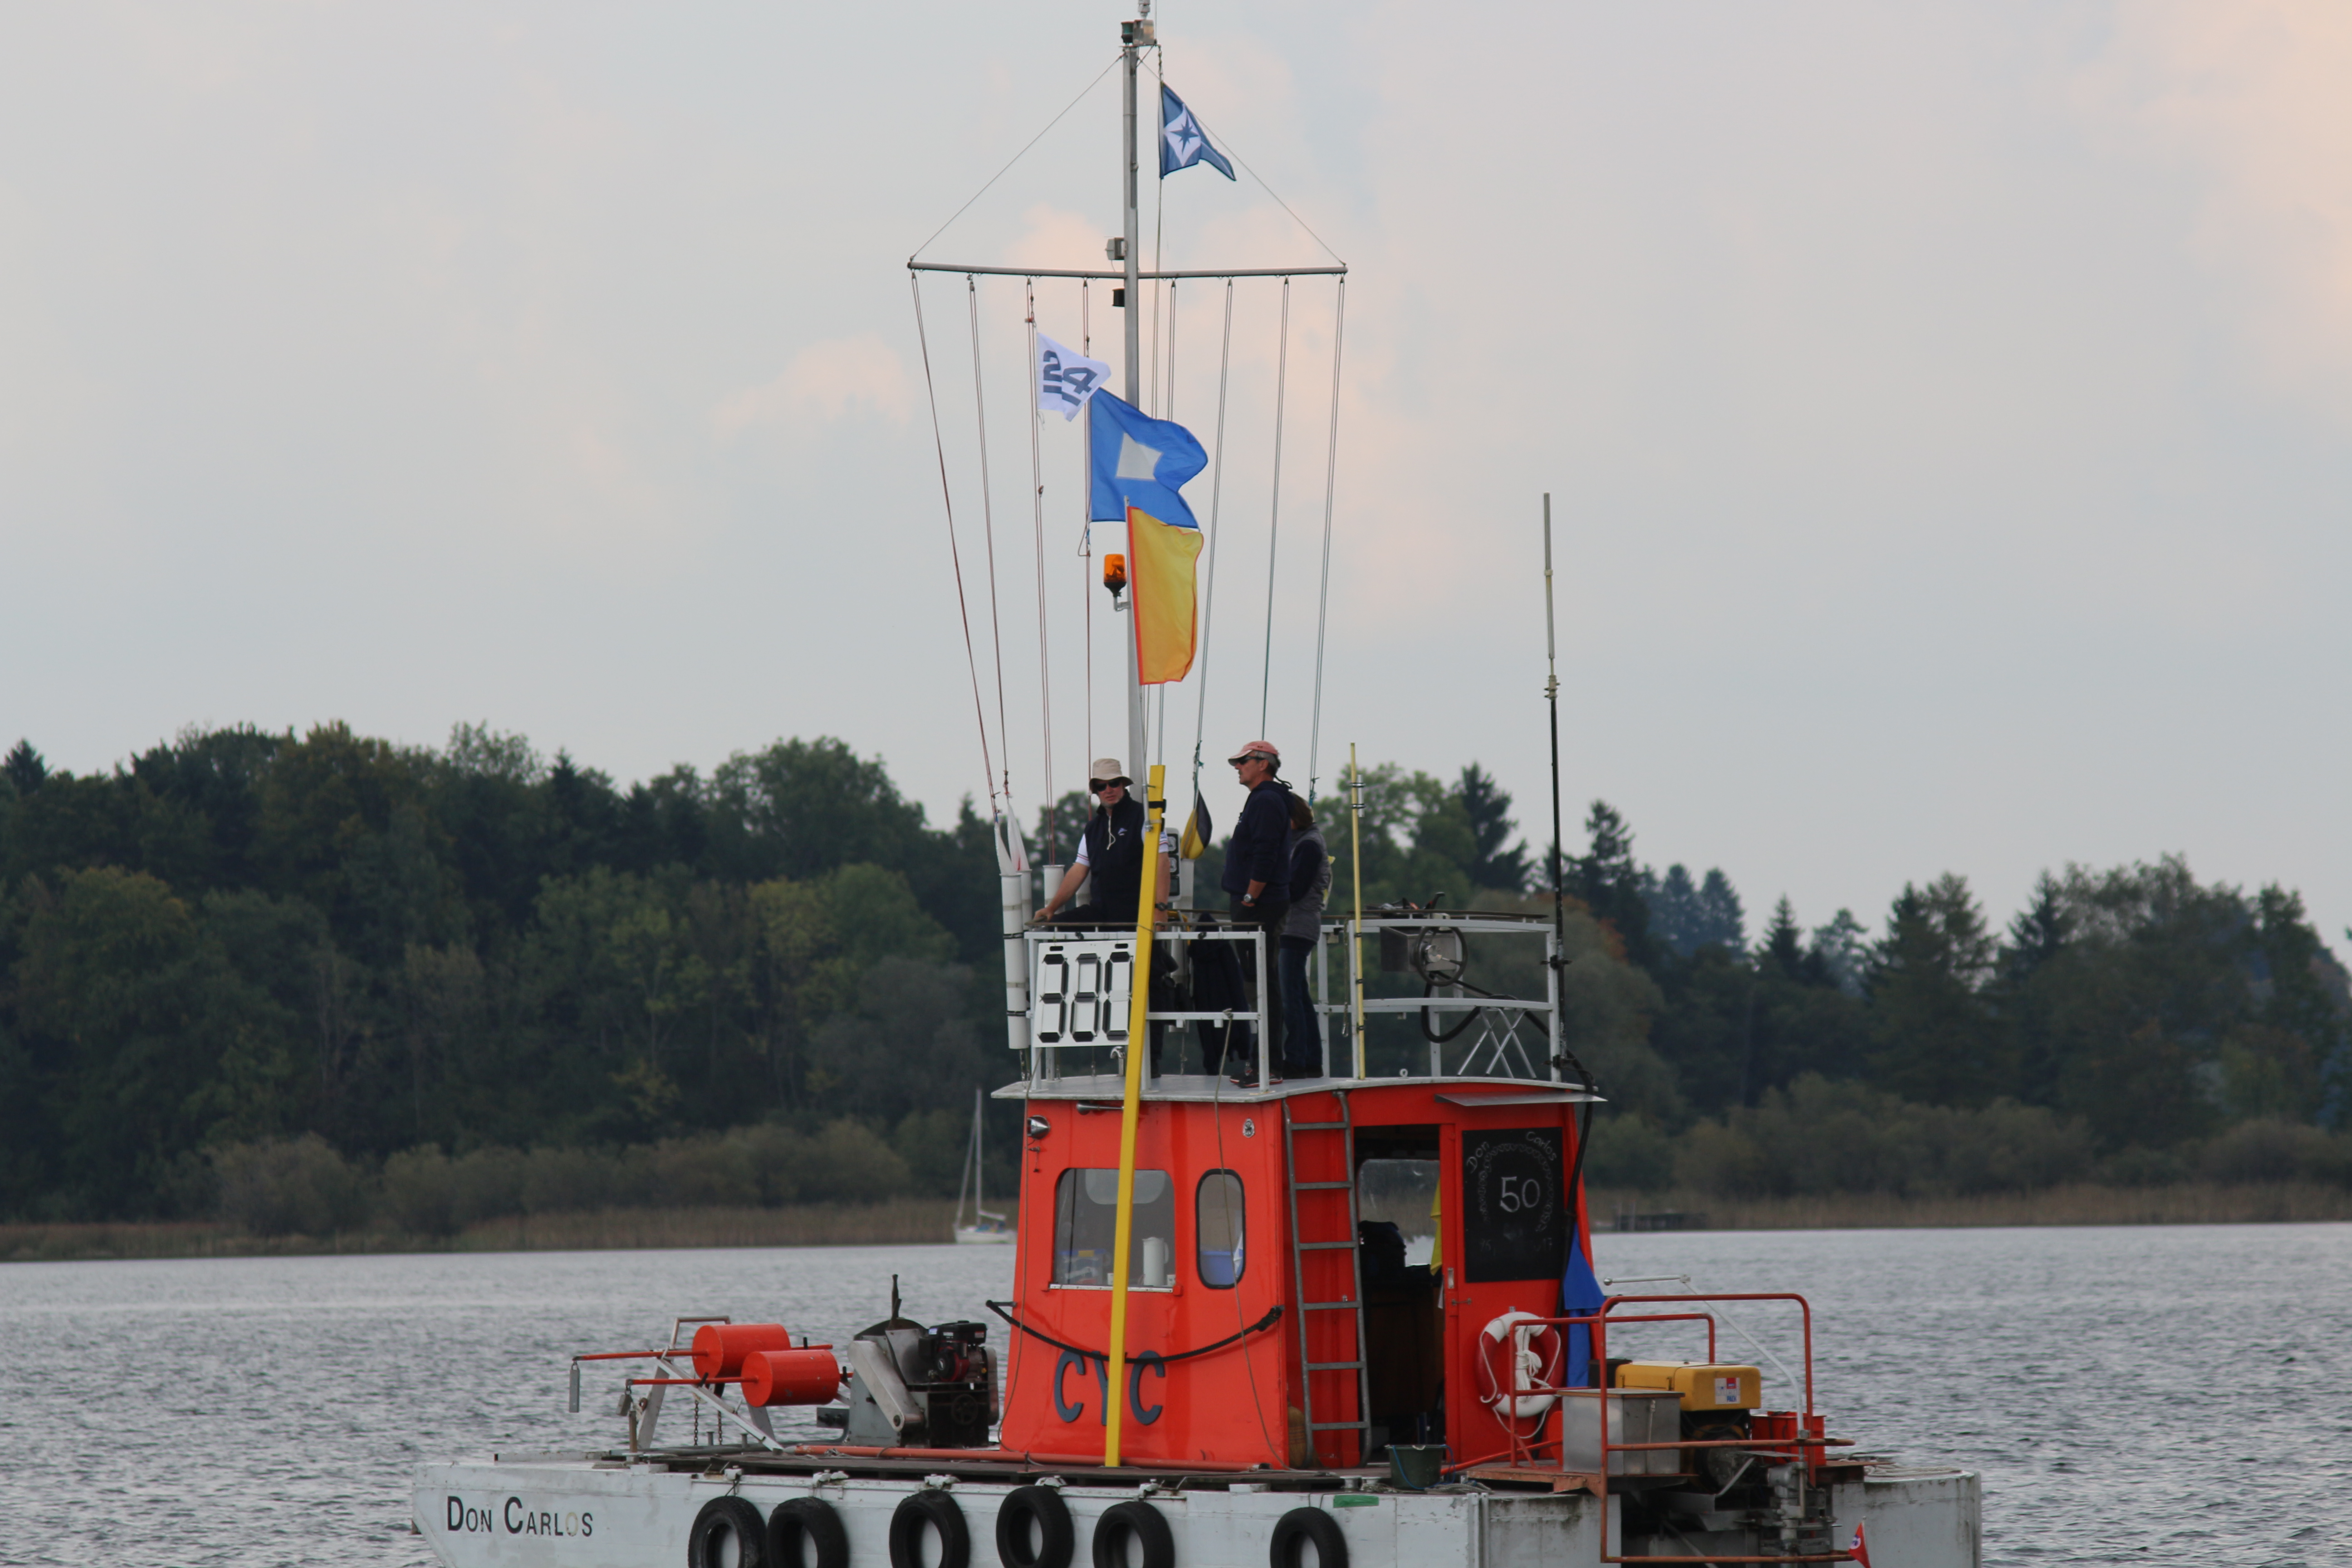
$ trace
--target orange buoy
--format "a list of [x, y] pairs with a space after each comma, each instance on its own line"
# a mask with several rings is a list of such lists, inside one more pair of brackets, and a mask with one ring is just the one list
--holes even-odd
[[755, 1351], [792, 1349], [792, 1336], [782, 1324], [710, 1323], [698, 1328], [691, 1342], [691, 1356], [696, 1374], [706, 1379], [736, 1375], [741, 1371], [746, 1356]]
[[829, 1346], [800, 1349], [751, 1351], [743, 1360], [741, 1392], [746, 1404], [755, 1406], [826, 1404], [836, 1395], [843, 1377]]

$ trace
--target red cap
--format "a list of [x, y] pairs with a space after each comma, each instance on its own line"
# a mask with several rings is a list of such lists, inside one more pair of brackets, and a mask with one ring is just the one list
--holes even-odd
[[1227, 759], [1229, 763], [1238, 763], [1254, 753], [1270, 761], [1279, 761], [1280, 752], [1271, 742], [1260, 740], [1248, 742], [1234, 754]]

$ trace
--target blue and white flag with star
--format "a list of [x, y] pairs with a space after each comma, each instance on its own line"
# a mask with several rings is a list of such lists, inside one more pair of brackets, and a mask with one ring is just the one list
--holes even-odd
[[1037, 334], [1037, 406], [1041, 412], [1059, 413], [1066, 420], [1072, 419], [1108, 378], [1110, 367], [1104, 362], [1093, 360], [1066, 348], [1042, 333]]
[[1235, 177], [1231, 162], [1212, 145], [1191, 110], [1162, 83], [1162, 122], [1160, 133], [1160, 174], [1162, 178], [1196, 163], [1205, 163], [1233, 181]]
[[1099, 390], [1089, 403], [1091, 519], [1097, 521], [1124, 521], [1131, 505], [1167, 525], [1197, 530], [1199, 524], [1178, 489], [1206, 468], [1207, 455], [1199, 441], [1181, 425], [1147, 416], [1108, 390]]

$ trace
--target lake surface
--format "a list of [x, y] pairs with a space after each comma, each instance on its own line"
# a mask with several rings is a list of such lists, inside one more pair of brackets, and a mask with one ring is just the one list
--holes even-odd
[[[0, 1561], [10, 1563], [431, 1564], [407, 1521], [409, 1475], [424, 1458], [619, 1441], [615, 1370], [590, 1376], [578, 1416], [564, 1411], [567, 1356], [575, 1350], [642, 1344], [681, 1311], [772, 1320], [835, 1343], [886, 1313], [891, 1274], [903, 1277], [908, 1315], [929, 1321], [988, 1318], [982, 1300], [1008, 1293], [1011, 1249], [938, 1247], [0, 1265]], [[1815, 1304], [1816, 1378], [1833, 1433], [1910, 1462], [1959, 1462], [1982, 1472], [1988, 1563], [2334, 1566], [2352, 1563], [2352, 1226], [1607, 1236], [1597, 1246], [1602, 1277], [1688, 1274], [1701, 1289], [1803, 1291]], [[1737, 1315], [1791, 1370], [1801, 1366], [1790, 1318], [1761, 1306]], [[1659, 1355], [1701, 1354], [1653, 1327]], [[1787, 1397], [1768, 1362], [1767, 1398]]]

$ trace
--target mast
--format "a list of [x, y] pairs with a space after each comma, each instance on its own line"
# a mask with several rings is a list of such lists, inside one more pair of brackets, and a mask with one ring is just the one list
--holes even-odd
[[[1557, 668], [1550, 493], [1543, 493], [1544, 576], [1546, 602], [1548, 676], [1545, 690], [1549, 709], [1552, 836], [1551, 857], [1555, 921], [1552, 995], [1553, 1000], [1551, 1078], [1557, 1082], [1562, 1074], [1565, 1033], [1559, 1012], [1560, 970], [1566, 965], [1563, 853], [1561, 818]], [[1578, 1142], [1580, 1161], [1582, 1142]]]
[[[1139, 0], [1138, 19], [1122, 23], [1124, 232], [1119, 247], [1124, 268], [1124, 398], [1131, 406], [1140, 407], [1139, 210], [1139, 70], [1141, 50], [1155, 44], [1155, 27], [1149, 18], [1150, 0]], [[1147, 705], [1139, 677], [1132, 586], [1128, 595], [1130, 620], [1126, 629], [1128, 683], [1128, 739], [1125, 763], [1130, 778], [1145, 777], [1148, 739]], [[1156, 860], [1156, 847], [1147, 847], [1147, 858]]]

